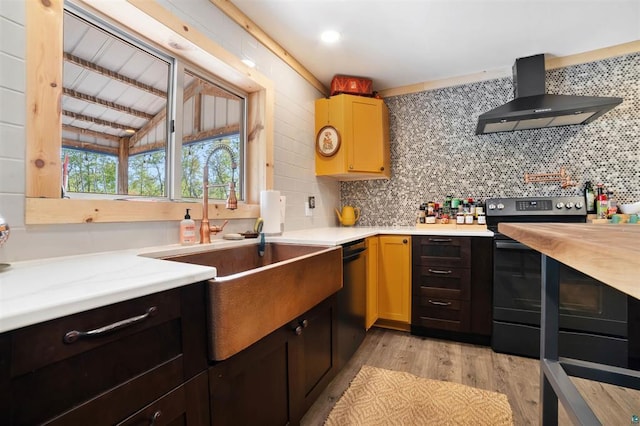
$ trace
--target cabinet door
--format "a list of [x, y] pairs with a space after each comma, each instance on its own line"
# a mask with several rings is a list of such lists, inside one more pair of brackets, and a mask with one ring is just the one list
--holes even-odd
[[291, 388], [291, 415], [292, 423], [296, 424], [335, 376], [338, 370], [336, 316], [337, 300], [335, 294], [300, 317], [290, 325], [290, 343], [289, 373]]
[[289, 408], [288, 356], [289, 346], [288, 340], [290, 332], [287, 328], [280, 328], [250, 347], [228, 359], [209, 368], [209, 380], [211, 404], [211, 425], [285, 425], [290, 421]]
[[354, 97], [347, 108], [350, 108], [351, 127], [350, 125], [351, 138], [347, 142], [350, 144], [348, 152], [348, 167], [350, 172], [373, 172], [378, 173], [384, 171], [383, 158], [383, 135], [381, 117], [381, 111], [382, 105], [380, 101], [373, 102], [367, 98]]
[[411, 285], [411, 249], [410, 236], [379, 236], [380, 252], [378, 275], [379, 283], [379, 318], [406, 323], [410, 323]]
[[366, 253], [367, 273], [366, 298], [366, 318], [365, 322], [367, 330], [373, 325], [378, 318], [379, 301], [378, 300], [378, 277], [379, 255], [379, 237], [368, 237], [366, 241], [367, 249]]

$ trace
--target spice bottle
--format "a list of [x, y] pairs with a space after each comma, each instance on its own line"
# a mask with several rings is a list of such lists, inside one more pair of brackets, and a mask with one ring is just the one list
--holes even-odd
[[596, 208], [596, 214], [599, 219], [606, 219], [608, 211], [608, 202], [606, 193], [604, 191], [604, 187], [602, 183], [597, 184]]
[[584, 191], [585, 203], [587, 214], [596, 214], [595, 201], [595, 193], [591, 181], [586, 181]]

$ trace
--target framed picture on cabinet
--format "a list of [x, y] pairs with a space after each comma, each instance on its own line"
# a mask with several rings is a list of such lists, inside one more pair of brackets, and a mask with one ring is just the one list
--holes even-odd
[[336, 128], [332, 126], [328, 125], [321, 128], [317, 135], [316, 140], [316, 149], [319, 154], [326, 157], [330, 157], [334, 155], [338, 152], [340, 145], [340, 135]]

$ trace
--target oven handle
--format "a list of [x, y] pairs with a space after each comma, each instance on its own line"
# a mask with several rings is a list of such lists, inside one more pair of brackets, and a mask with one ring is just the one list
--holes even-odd
[[514, 241], [495, 241], [495, 245], [496, 249], [517, 250], [532, 250], [529, 247], [521, 243]]

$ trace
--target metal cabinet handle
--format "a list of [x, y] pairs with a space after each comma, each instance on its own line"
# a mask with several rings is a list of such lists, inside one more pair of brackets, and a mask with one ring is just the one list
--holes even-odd
[[64, 336], [63, 341], [68, 344], [73, 343], [82, 338], [94, 337], [98, 337], [104, 334], [136, 324], [156, 314], [158, 309], [155, 305], [146, 310], [145, 314], [125, 319], [99, 328], [84, 332], [82, 331], [74, 330], [67, 332]]
[[439, 238], [429, 238], [429, 241], [436, 242], [451, 242], [452, 240], [453, 239]]
[[380, 166], [380, 171], [384, 171], [385, 169], [383, 165], [381, 168]]
[[300, 325], [304, 328], [308, 327], [309, 322], [307, 321], [309, 320], [305, 319], [299, 322]]
[[298, 326], [294, 328], [294, 331], [295, 335], [301, 335], [303, 331], [303, 327], [300, 325], [298, 325]]
[[408, 242], [408, 240], [407, 239], [403, 239], [402, 243], [403, 241], [403, 244], [407, 244]]
[[450, 274], [453, 272], [450, 270], [446, 271], [442, 270], [438, 270], [428, 269], [428, 272], [436, 274]]
[[150, 426], [154, 426], [155, 425], [157, 420], [160, 418], [162, 414], [160, 410], [157, 410], [152, 416], [150, 422]]
[[434, 305], [441, 306], [448, 306], [452, 304], [451, 302], [444, 302], [440, 301], [428, 300], [429, 303]]

